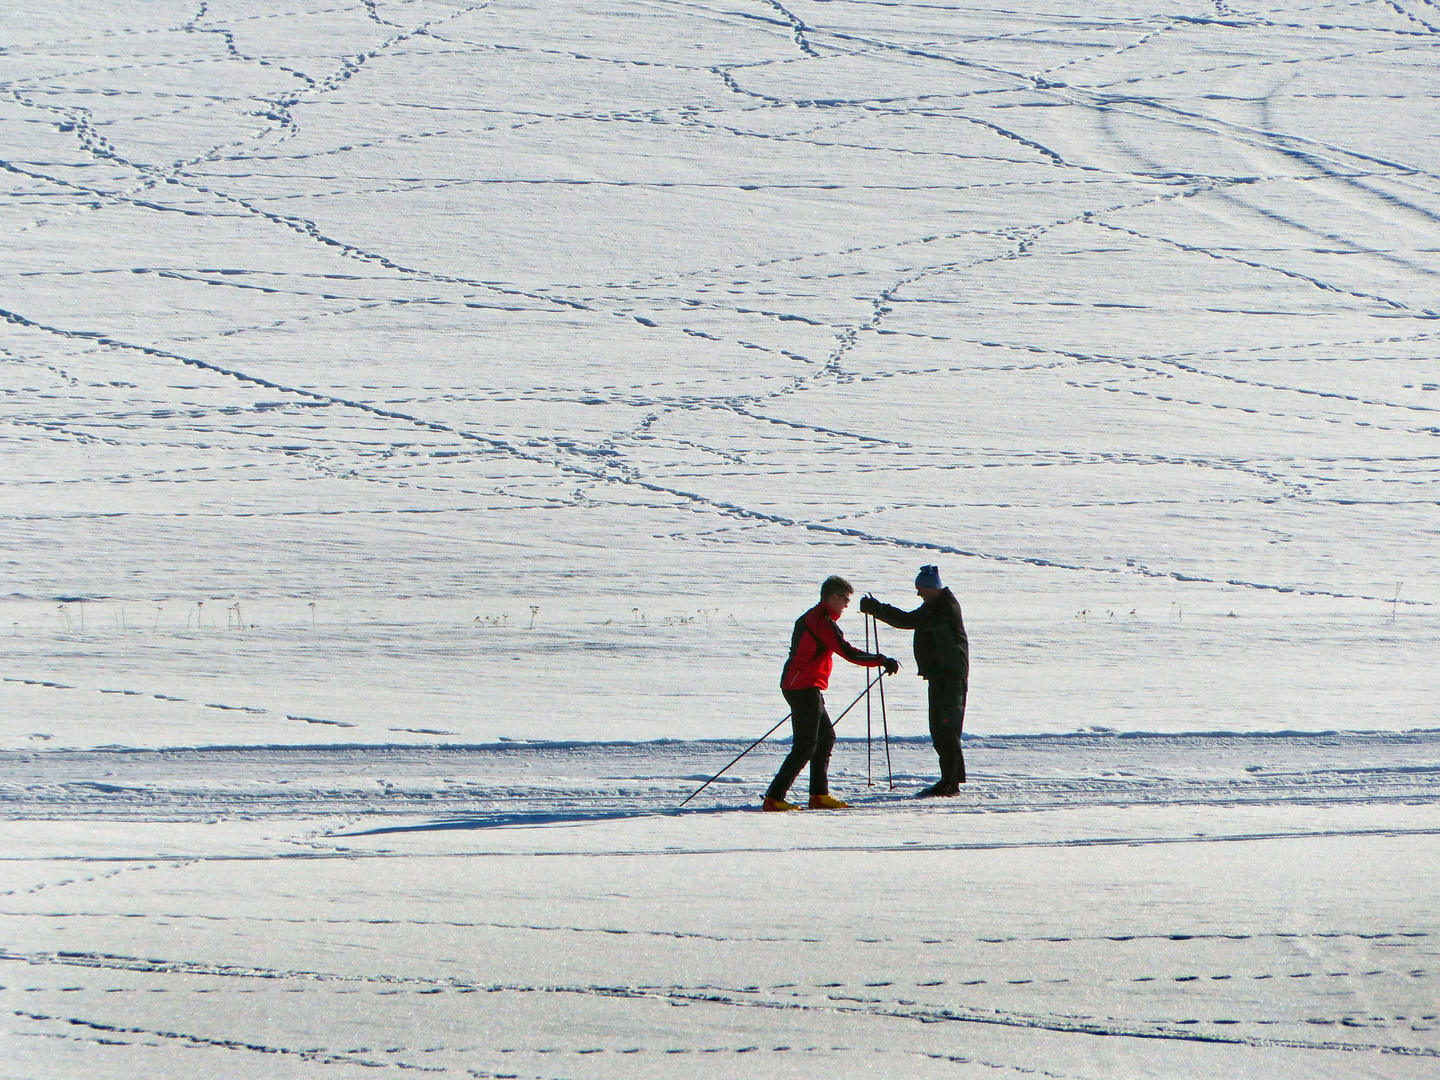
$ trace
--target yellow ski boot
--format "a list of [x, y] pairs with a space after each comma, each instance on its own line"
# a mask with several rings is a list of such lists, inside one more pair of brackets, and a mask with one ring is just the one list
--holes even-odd
[[767, 797], [762, 804], [762, 811], [769, 812], [797, 811], [801, 808], [782, 799], [774, 799]]

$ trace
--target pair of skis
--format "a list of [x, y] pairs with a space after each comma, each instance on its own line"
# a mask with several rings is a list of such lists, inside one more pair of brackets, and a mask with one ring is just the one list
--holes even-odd
[[[867, 767], [867, 786], [874, 786], [871, 776], [872, 738], [871, 690], [878, 685], [879, 689], [881, 717], [890, 790], [894, 790], [883, 687], [884, 669], [882, 664], [873, 679], [868, 677], [866, 687], [841, 713], [831, 724], [832, 731], [850, 710], [864, 697], [866, 705]], [[773, 726], [679, 804], [681, 808], [717, 780], [735, 764], [789, 720], [791, 715], [787, 713]], [[865, 617], [865, 636], [866, 652], [870, 649], [872, 621], [874, 625], [875, 651], [879, 653], [878, 638], [878, 623], [872, 615]]]

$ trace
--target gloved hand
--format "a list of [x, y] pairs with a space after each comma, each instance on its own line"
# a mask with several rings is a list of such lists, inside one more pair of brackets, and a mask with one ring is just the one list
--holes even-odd
[[895, 675], [899, 669], [899, 662], [892, 657], [880, 656], [880, 665], [887, 675]]
[[879, 602], [872, 595], [866, 595], [860, 600], [859, 609], [862, 614], [870, 615], [875, 613], [879, 606]]

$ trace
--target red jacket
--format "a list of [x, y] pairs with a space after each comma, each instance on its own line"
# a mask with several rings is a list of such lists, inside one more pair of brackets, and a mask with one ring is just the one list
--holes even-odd
[[802, 615], [795, 623], [790, 652], [782, 673], [781, 688], [786, 690], [807, 689], [827, 689], [833, 666], [833, 655], [837, 653], [849, 662], [866, 667], [880, 666], [879, 654], [866, 653], [849, 644], [835, 621], [829, 607], [822, 602]]

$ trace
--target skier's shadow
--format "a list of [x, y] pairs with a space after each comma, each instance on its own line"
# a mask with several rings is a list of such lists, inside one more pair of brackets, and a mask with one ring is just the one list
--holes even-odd
[[720, 807], [650, 809], [588, 810], [517, 812], [471, 815], [451, 819], [414, 824], [386, 826], [334, 835], [348, 837], [361, 837], [398, 834], [452, 831], [473, 831], [510, 828], [551, 827], [648, 818], [727, 813], [735, 812], [736, 807]]

